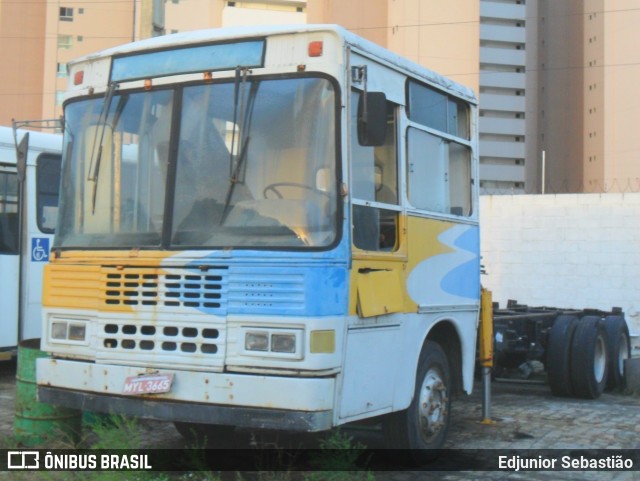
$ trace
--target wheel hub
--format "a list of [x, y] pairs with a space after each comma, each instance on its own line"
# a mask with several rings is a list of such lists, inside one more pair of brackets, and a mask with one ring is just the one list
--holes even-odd
[[595, 351], [594, 356], [594, 374], [595, 378], [598, 383], [602, 382], [605, 375], [606, 365], [606, 349], [604, 340], [600, 335], [596, 341]]
[[423, 380], [420, 391], [419, 404], [419, 418], [421, 435], [427, 443], [436, 436], [444, 426], [447, 418], [448, 395], [446, 387], [439, 372], [431, 368], [426, 374]]

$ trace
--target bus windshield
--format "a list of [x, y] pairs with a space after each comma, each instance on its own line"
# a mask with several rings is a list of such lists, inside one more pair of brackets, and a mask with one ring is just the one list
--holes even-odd
[[312, 77], [255, 79], [245, 73], [228, 82], [179, 86], [169, 89], [127, 93], [117, 91], [110, 97], [90, 98], [69, 103], [65, 108], [65, 156], [58, 228], [55, 246], [61, 248], [212, 248], [216, 247], [313, 248], [329, 247], [336, 239], [337, 223], [336, 96], [333, 85], [328, 79]]

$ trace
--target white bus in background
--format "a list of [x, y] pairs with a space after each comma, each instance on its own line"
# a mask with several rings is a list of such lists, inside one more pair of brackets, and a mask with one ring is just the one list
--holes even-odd
[[[20, 129], [15, 132], [12, 128], [2, 126], [0, 130], [0, 359], [9, 359], [21, 340], [41, 336], [41, 302], [43, 266], [48, 260], [57, 215], [61, 157], [62, 135], [28, 131]], [[24, 162], [16, 161], [22, 154]]]

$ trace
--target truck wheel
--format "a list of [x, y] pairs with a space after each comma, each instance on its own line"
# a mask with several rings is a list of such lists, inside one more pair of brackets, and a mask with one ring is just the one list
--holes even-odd
[[623, 317], [615, 315], [605, 317], [604, 325], [607, 335], [608, 367], [609, 365], [607, 388], [612, 390], [617, 389], [621, 390], [625, 388], [624, 367], [624, 361], [630, 357], [630, 342], [628, 328]]
[[234, 426], [213, 425], [175, 421], [174, 425], [176, 429], [189, 444], [196, 448], [213, 447], [229, 447], [233, 444]]
[[414, 394], [411, 404], [406, 410], [387, 415], [383, 422], [383, 429], [388, 447], [392, 449], [403, 449], [407, 461], [415, 465], [420, 465], [435, 459], [438, 454], [437, 450], [443, 447], [449, 426], [451, 400], [450, 396], [451, 386], [451, 377], [448, 359], [439, 344], [431, 341], [426, 341], [419, 358]]
[[579, 322], [574, 335], [572, 344], [571, 367], [571, 377], [575, 396], [587, 399], [596, 399], [603, 393], [607, 378], [607, 336], [604, 327], [600, 322], [600, 318], [596, 316], [585, 316]]
[[572, 341], [576, 327], [578, 323], [578, 318], [573, 315], [560, 315], [554, 323], [550, 331], [547, 346], [547, 353], [546, 360], [549, 385], [553, 395], [567, 397], [574, 395], [571, 380], [571, 351]]

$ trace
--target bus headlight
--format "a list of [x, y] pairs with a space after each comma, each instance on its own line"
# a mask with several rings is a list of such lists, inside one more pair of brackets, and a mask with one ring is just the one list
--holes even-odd
[[295, 353], [296, 349], [296, 339], [295, 334], [291, 333], [292, 334], [271, 334], [271, 351], [275, 352], [286, 353]]
[[72, 319], [67, 320], [55, 318], [50, 320], [50, 337], [53, 342], [78, 343], [86, 344], [87, 334], [87, 321]]
[[67, 322], [56, 321], [51, 323], [51, 338], [57, 340], [66, 340], [67, 336]]
[[86, 336], [86, 323], [77, 324], [79, 323], [70, 323], [68, 331], [68, 339], [78, 341], [84, 341]]
[[269, 340], [268, 333], [263, 331], [258, 332], [246, 332], [245, 337], [245, 350], [250, 351], [268, 351]]
[[256, 329], [244, 328], [244, 352], [247, 354], [273, 355], [275, 357], [284, 357], [289, 358], [302, 359], [303, 355], [302, 342], [302, 330], [288, 330], [276, 328]]

